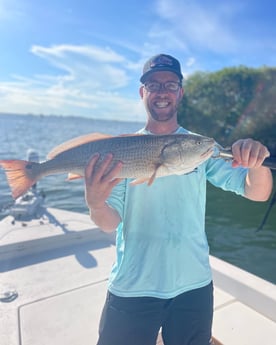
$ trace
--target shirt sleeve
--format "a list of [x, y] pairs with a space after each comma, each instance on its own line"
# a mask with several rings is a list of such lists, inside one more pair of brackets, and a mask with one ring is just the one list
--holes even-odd
[[207, 180], [215, 186], [221, 188], [226, 191], [231, 191], [239, 195], [244, 196], [245, 190], [245, 181], [248, 169], [242, 167], [232, 168], [231, 162], [227, 162], [222, 159], [209, 159], [206, 165], [206, 172]]

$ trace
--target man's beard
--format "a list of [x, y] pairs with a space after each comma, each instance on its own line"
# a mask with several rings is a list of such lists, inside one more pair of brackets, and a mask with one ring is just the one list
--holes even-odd
[[155, 108], [157, 107], [149, 106], [148, 109], [151, 116], [155, 121], [161, 122], [165, 122], [170, 120], [177, 115], [177, 106], [169, 107], [166, 109], [161, 109], [163, 108], [157, 109]]

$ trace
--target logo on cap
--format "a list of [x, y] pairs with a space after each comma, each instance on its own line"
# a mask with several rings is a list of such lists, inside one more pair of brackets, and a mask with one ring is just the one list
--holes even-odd
[[169, 56], [161, 55], [160, 55], [155, 58], [155, 59], [151, 61], [150, 67], [152, 68], [160, 66], [173, 66], [173, 61]]

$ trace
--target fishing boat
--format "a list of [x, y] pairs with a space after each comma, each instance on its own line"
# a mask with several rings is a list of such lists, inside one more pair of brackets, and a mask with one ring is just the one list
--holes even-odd
[[[1, 345], [87, 345], [96, 344], [99, 320], [105, 297], [110, 269], [115, 257], [115, 236], [102, 231], [93, 223], [88, 215], [44, 206], [44, 197], [35, 186], [10, 208], [9, 212], [0, 222], [0, 325]], [[213, 345], [274, 345], [276, 337], [276, 286], [271, 283], [217, 258], [210, 256], [215, 288], [215, 297], [213, 335]], [[163, 344], [160, 334], [157, 345]]]

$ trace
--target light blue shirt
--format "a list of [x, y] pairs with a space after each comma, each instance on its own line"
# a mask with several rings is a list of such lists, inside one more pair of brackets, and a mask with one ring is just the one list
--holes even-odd
[[[133, 186], [129, 185], [130, 180], [126, 179], [114, 188], [108, 202], [120, 215], [122, 220], [117, 229], [116, 245], [117, 258], [112, 270], [109, 281], [109, 291], [118, 296], [131, 297], [148, 296], [162, 298], [172, 298], [184, 292], [205, 286], [211, 282], [212, 276], [209, 261], [209, 250], [205, 230], [206, 183], [207, 179], [214, 185], [241, 195], [244, 195], [244, 185], [247, 169], [241, 168], [232, 168], [230, 163], [220, 159], [210, 159], [202, 164], [193, 172], [179, 176], [175, 175], [157, 178], [152, 185], [142, 184]], [[189, 133], [185, 129], [179, 128], [176, 133]], [[148, 134], [147, 130], [141, 130], [140, 133]]]

